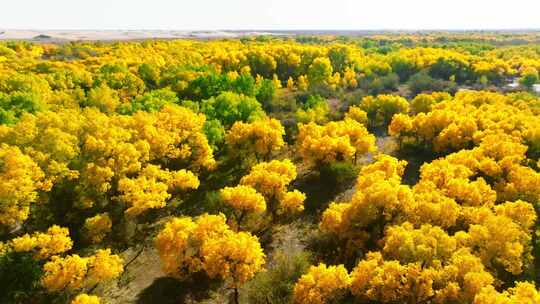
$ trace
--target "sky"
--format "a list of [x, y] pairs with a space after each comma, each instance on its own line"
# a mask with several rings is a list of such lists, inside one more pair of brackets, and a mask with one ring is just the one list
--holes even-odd
[[252, 29], [267, 30], [304, 29], [447, 29], [540, 29], [540, 0], [336, 0], [150, 0], [0, 0], [0, 28], [7, 29], [151, 29], [178, 30], [220, 30]]

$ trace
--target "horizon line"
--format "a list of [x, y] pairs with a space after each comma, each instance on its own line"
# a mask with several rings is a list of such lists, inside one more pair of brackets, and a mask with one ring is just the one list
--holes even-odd
[[0, 25], [0, 30], [21, 31], [169, 31], [192, 32], [207, 32], [218, 31], [229, 32], [250, 31], [259, 32], [263, 31], [272, 32], [287, 32], [310, 31], [325, 31], [329, 32], [336, 31], [379, 31], [398, 32], [403, 31], [407, 32], [416, 31], [431, 31], [435, 32], [452, 31], [471, 31], [476, 32], [481, 31], [485, 31], [489, 32], [494, 31], [540, 31], [540, 27], [521, 28], [515, 27], [517, 28], [355, 28], [305, 28], [291, 29], [247, 28], [241, 28], [235, 29], [229, 28], [207, 29], [176, 29], [172, 28], [168, 29], [162, 28], [48, 28], [44, 29], [34, 28], [15, 28], [1, 27]]

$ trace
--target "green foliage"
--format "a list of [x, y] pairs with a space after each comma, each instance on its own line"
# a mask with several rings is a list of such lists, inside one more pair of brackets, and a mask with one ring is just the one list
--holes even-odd
[[10, 252], [0, 255], [0, 286], [2, 286], [2, 292], [0, 292], [0, 303], [11, 303], [15, 304], [20, 303], [29, 303], [29, 298], [40, 286], [40, 281], [42, 274], [42, 270], [38, 261], [34, 259], [31, 253], [23, 253]]
[[204, 132], [210, 144], [214, 150], [217, 150], [221, 145], [224, 141], [225, 135], [225, 130], [223, 126], [220, 121], [216, 119], [211, 119], [213, 120], [207, 120], [205, 123], [204, 128]]
[[264, 79], [260, 84], [257, 91], [256, 98], [263, 106], [265, 110], [269, 111], [272, 107], [274, 98], [275, 97], [276, 89], [272, 81], [267, 79]]
[[147, 63], [144, 63], [139, 66], [138, 71], [139, 76], [145, 83], [148, 88], [156, 88], [158, 84], [160, 75], [160, 73], [159, 69], [155, 66], [151, 64]]
[[200, 112], [200, 103], [195, 101], [189, 100], [182, 100], [180, 103], [181, 106], [192, 110], [194, 112]]
[[30, 74], [13, 74], [0, 77], [0, 124], [13, 124], [23, 113], [35, 113], [44, 110], [47, 106], [47, 102], [46, 98], [51, 94], [51, 89], [48, 83], [43, 79], [36, 75]]
[[306, 272], [310, 265], [310, 256], [307, 252], [302, 252], [292, 255], [284, 251], [276, 252], [275, 260], [270, 269], [264, 272], [257, 274], [245, 287], [242, 293], [245, 299], [245, 303], [262, 304], [284, 304], [291, 303], [294, 285], [299, 278]]
[[389, 74], [384, 76], [376, 77], [370, 82], [368, 82], [367, 86], [367, 90], [370, 95], [376, 95], [384, 93], [389, 93], [397, 90], [399, 83], [399, 79], [398, 75], [394, 73]]
[[325, 57], [317, 57], [309, 67], [308, 72], [308, 77], [309, 83], [311, 87], [317, 87], [326, 84], [327, 80], [332, 76], [333, 72], [333, 68], [331, 63], [329, 59]]
[[15, 123], [20, 116], [26, 112], [31, 113], [35, 113], [42, 110], [46, 108], [46, 105], [39, 94], [32, 92], [15, 91], [9, 94], [7, 94], [0, 92], [0, 124], [11, 124]]
[[100, 86], [105, 83], [109, 87], [120, 92], [121, 99], [124, 98], [134, 97], [142, 93], [145, 89], [145, 83], [136, 74], [131, 71], [123, 64], [110, 63], [104, 65], [100, 68], [95, 81], [94, 87]]
[[[301, 108], [297, 110], [296, 114], [297, 122], [304, 123], [315, 122], [321, 124], [327, 121], [328, 111], [329, 113], [329, 107], [326, 99], [319, 95], [308, 95], [307, 98], [300, 98]], [[304, 99], [304, 101], [301, 100]]]
[[199, 77], [190, 82], [186, 89], [183, 93], [183, 97], [194, 100], [202, 100], [214, 97], [225, 91], [229, 91], [248, 96], [255, 96], [256, 92], [255, 81], [253, 77], [249, 75], [241, 75], [234, 79], [226, 75], [222, 75], [211, 73], [211, 74]]
[[347, 185], [353, 181], [358, 174], [358, 168], [354, 165], [349, 162], [335, 162], [330, 164], [322, 166], [319, 169], [321, 178], [324, 183], [330, 185], [334, 187], [342, 187]]
[[538, 71], [535, 69], [529, 69], [524, 72], [522, 77], [519, 79], [519, 83], [525, 87], [529, 89], [531, 89], [532, 88], [534, 84], [538, 83], [540, 79]]
[[458, 90], [454, 82], [437, 79], [432, 78], [430, 75], [424, 72], [420, 72], [412, 76], [409, 80], [409, 87], [413, 96], [423, 92], [434, 92], [438, 91], [443, 92], [447, 92], [453, 94]]
[[303, 98], [299, 98], [300, 101], [303, 109], [310, 109], [327, 103], [325, 98], [319, 95], [307, 95], [309, 96]]
[[168, 104], [178, 104], [179, 102], [178, 98], [175, 92], [172, 91], [168, 88], [164, 88], [162, 89], [154, 90], [137, 97], [127, 104], [123, 104], [120, 108], [118, 112], [125, 114], [130, 114], [134, 113], [138, 111], [142, 111], [153, 112], [158, 111], [164, 106]]
[[103, 82], [100, 86], [92, 88], [88, 93], [87, 99], [84, 104], [86, 106], [95, 107], [106, 113], [111, 113], [115, 111], [118, 106], [120, 102], [118, 94], [116, 91], [110, 88]]
[[404, 98], [397, 95], [386, 95], [382, 94], [382, 95], [364, 97], [360, 106], [361, 109], [367, 113], [368, 121], [368, 125], [373, 129], [381, 128], [385, 131], [390, 122], [395, 114], [402, 113], [409, 113], [409, 102]]
[[335, 45], [329, 49], [328, 53], [328, 57], [330, 60], [334, 71], [342, 73], [346, 67], [350, 65], [352, 61], [352, 51], [350, 47], [343, 45]]
[[231, 126], [234, 122], [239, 121], [247, 122], [257, 118], [264, 117], [265, 114], [260, 103], [255, 98], [230, 92], [224, 92], [219, 95], [203, 101], [201, 104], [201, 112], [205, 114], [208, 120], [218, 120], [227, 128]]
[[398, 75], [400, 82], [404, 82], [408, 81], [411, 76], [418, 72], [418, 70], [415, 65], [411, 62], [403, 58], [395, 57], [394, 57], [391, 62], [391, 66], [393, 71]]
[[453, 76], [458, 83], [462, 83], [466, 81], [471, 81], [475, 78], [473, 72], [470, 67], [463, 62], [456, 60], [449, 59], [439, 58], [436, 63], [431, 66], [429, 70], [429, 75], [434, 78], [445, 80], [450, 80]]

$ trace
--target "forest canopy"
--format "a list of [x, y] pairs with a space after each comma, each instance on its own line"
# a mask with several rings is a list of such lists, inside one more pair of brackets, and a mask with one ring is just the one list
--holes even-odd
[[0, 270], [0, 303], [254, 303], [540, 303], [540, 222], [540, 100], [539, 94], [540, 49], [537, 33], [508, 36], [498, 33], [428, 33], [356, 37], [298, 36], [203, 40], [154, 40], [119, 42], [70, 42], [54, 44], [19, 41], [0, 42]]

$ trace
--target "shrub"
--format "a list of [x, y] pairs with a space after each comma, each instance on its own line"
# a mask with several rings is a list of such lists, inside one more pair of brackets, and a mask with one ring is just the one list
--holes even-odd
[[255, 276], [245, 287], [245, 292], [242, 293], [245, 295], [245, 303], [260, 304], [265, 304], [269, 303], [276, 304], [282, 304], [291, 303], [294, 286], [296, 281], [306, 272], [310, 265], [310, 255], [305, 252], [300, 252], [293, 255], [284, 251], [281, 251], [276, 254], [274, 262], [270, 269]]
[[0, 303], [28, 303], [28, 298], [40, 287], [40, 279], [42, 275], [42, 270], [39, 264], [38, 260], [34, 259], [32, 253], [8, 252], [0, 256], [0, 286], [2, 286], [2, 292], [0, 292]]
[[409, 81], [409, 88], [411, 92], [414, 96], [420, 93], [425, 92], [436, 92], [434, 91], [447, 92], [453, 94], [458, 90], [454, 82], [437, 79], [433, 78], [423, 71], [412, 76]]
[[352, 164], [348, 162], [335, 162], [330, 164], [322, 166], [320, 169], [320, 175], [324, 183], [329, 185], [338, 186], [343, 186], [353, 181], [356, 177], [358, 173], [358, 169]]

